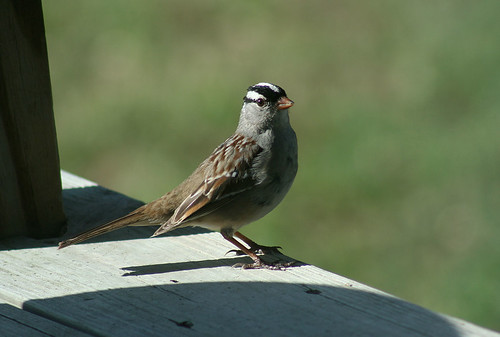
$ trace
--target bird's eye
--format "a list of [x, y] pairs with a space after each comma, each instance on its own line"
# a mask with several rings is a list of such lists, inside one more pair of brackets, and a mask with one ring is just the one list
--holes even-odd
[[265, 102], [266, 103], [265, 99], [261, 98], [260, 98], [256, 100], [257, 105], [260, 107], [264, 106]]

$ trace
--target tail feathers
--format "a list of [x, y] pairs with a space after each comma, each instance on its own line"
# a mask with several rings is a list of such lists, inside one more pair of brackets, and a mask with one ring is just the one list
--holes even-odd
[[59, 242], [58, 249], [64, 248], [71, 245], [76, 244], [94, 237], [114, 230], [141, 222], [146, 220], [142, 212], [134, 212], [97, 227], [82, 233], [73, 238], [69, 239]]
[[170, 221], [170, 220], [168, 221], [159, 227], [151, 237], [155, 237], [161, 235], [170, 231], [173, 229], [178, 228], [179, 225], [173, 225]]

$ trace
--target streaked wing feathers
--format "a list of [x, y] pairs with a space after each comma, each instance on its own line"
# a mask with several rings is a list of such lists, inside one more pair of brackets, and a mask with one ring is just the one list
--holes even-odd
[[241, 135], [234, 135], [216, 149], [209, 158], [201, 164], [202, 171], [205, 171], [205, 178], [202, 184], [181, 203], [171, 218], [155, 232], [154, 236], [160, 235], [177, 227], [184, 222], [189, 221], [210, 213], [230, 201], [230, 197], [238, 194], [254, 185], [256, 182], [251, 173], [251, 168], [254, 160], [263, 149], [256, 142]]

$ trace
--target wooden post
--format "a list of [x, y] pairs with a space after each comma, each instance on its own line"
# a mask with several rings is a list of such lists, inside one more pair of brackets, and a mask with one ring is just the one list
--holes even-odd
[[0, 237], [19, 235], [28, 235], [36, 238], [58, 236], [65, 221], [62, 205], [62, 194], [59, 163], [46, 44], [41, 1], [15, 0], [0, 0]]

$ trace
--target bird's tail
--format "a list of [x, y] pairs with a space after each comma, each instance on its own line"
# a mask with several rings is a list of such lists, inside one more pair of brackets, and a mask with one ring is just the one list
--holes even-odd
[[91, 238], [126, 226], [135, 225], [139, 223], [147, 220], [144, 215], [140, 209], [137, 210], [122, 217], [87, 231], [80, 234], [72, 238], [59, 242], [58, 250], [59, 249], [82, 242]]

